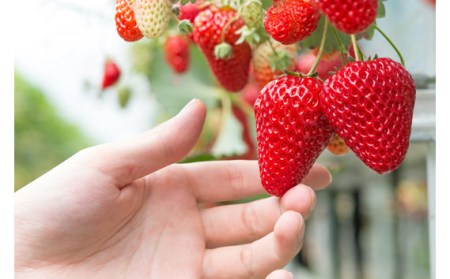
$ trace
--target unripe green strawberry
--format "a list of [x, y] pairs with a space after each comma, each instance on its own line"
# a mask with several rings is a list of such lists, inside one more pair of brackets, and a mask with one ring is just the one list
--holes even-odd
[[172, 15], [171, 5], [170, 1], [166, 0], [136, 0], [134, 4], [134, 11], [137, 23], [143, 35], [148, 38], [157, 38], [164, 34], [167, 29], [169, 22], [170, 18]]
[[328, 121], [338, 135], [343, 138], [348, 146], [368, 167], [381, 174], [394, 170], [399, 167], [405, 156], [408, 149], [416, 94], [414, 81], [406, 69], [399, 63], [389, 58], [378, 58], [370, 61], [359, 61], [349, 63], [325, 81], [320, 97], [320, 105]]
[[361, 32], [368, 28], [376, 19], [378, 6], [378, 0], [315, 0], [319, 8], [322, 12], [337, 29], [345, 33], [353, 34]]
[[[194, 24], [193, 38], [202, 51], [206, 58], [213, 74], [222, 86], [227, 90], [231, 92], [237, 92], [244, 88], [248, 81], [249, 73], [249, 68], [251, 56], [251, 49], [248, 43], [244, 42], [240, 44], [235, 44], [240, 36], [235, 32], [245, 25], [241, 18], [236, 17], [236, 11], [229, 7], [224, 7], [218, 8], [212, 5], [206, 9], [199, 13], [195, 19]], [[218, 59], [215, 55], [214, 51], [218, 45], [224, 43], [231, 45], [231, 57], [227, 59]]]
[[272, 4], [266, 12], [264, 20], [264, 28], [271, 36], [275, 40], [283, 44], [292, 44], [302, 40], [308, 37], [316, 30], [320, 17], [320, 13], [313, 1], [307, 0], [278, 0]]
[[322, 87], [322, 82], [315, 78], [305, 78], [290, 76], [285, 76], [269, 82], [262, 90], [255, 103], [255, 113], [258, 149], [258, 160], [262, 185], [268, 193], [277, 196], [281, 196], [291, 188], [302, 181], [309, 171], [318, 157], [327, 146], [333, 133], [331, 128], [322, 112], [319, 102], [319, 97]]
[[247, 26], [251, 28], [256, 28], [260, 26], [261, 26], [263, 19], [263, 11], [261, 2], [257, 0], [250, 0], [243, 5], [241, 12], [241, 17]]

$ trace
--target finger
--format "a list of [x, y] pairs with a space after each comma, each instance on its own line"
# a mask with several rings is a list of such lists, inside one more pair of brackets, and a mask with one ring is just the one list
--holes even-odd
[[304, 230], [304, 223], [303, 219], [299, 213], [292, 211], [288, 211], [283, 214], [276, 223], [273, 232], [258, 240], [250, 244], [235, 246], [230, 246], [218, 248], [210, 250], [206, 250], [203, 264], [204, 278], [263, 278], [274, 270], [282, 268], [287, 264], [297, 255], [301, 248], [303, 240]]
[[303, 185], [298, 185], [289, 190], [282, 198], [273, 197], [262, 199], [248, 203], [219, 206], [202, 210], [201, 213], [205, 230], [206, 246], [210, 248], [248, 243], [260, 238], [272, 231], [275, 224], [278, 219], [283, 212], [291, 210], [299, 213], [306, 219], [314, 207], [316, 202], [315, 192], [310, 187]]
[[322, 165], [318, 164], [314, 164], [313, 169], [312, 167], [308, 174], [303, 180], [302, 183], [312, 187], [316, 190], [320, 190], [330, 185], [332, 181], [332, 177], [330, 173], [326, 167]]
[[81, 152], [80, 156], [83, 163], [88, 164], [105, 173], [112, 176], [118, 181], [120, 185], [124, 185], [181, 159], [190, 151], [196, 142], [202, 129], [206, 112], [204, 105], [198, 100], [192, 100], [183, 110], [174, 117], [150, 130], [130, 139], [124, 140], [118, 142], [100, 145], [92, 148], [87, 149], [87, 152]]
[[[183, 165], [184, 170], [187, 175], [187, 180], [199, 202], [214, 202], [234, 200], [250, 197], [259, 194], [266, 193], [261, 184], [260, 175], [257, 161], [234, 160], [232, 161], [221, 161], [192, 163]], [[327, 186], [331, 183], [331, 176], [328, 170], [321, 165], [315, 164], [305, 178], [303, 183], [315, 189], [321, 189]]]
[[292, 279], [294, 278], [292, 273], [286, 270], [279, 269], [272, 272], [265, 278], [268, 279]]

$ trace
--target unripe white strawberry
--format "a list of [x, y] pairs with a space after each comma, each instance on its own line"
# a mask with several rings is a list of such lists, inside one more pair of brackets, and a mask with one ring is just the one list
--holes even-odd
[[167, 29], [171, 15], [172, 15], [171, 5], [170, 1], [166, 0], [136, 0], [134, 6], [134, 11], [137, 24], [143, 35], [148, 38], [157, 38], [161, 36]]

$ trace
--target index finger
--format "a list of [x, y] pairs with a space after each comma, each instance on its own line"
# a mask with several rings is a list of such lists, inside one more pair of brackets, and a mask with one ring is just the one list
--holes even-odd
[[[227, 161], [217, 161], [190, 163], [182, 165], [187, 178], [187, 182], [193, 191], [195, 196], [199, 202], [215, 202], [236, 200], [251, 197], [255, 195], [266, 193], [261, 183], [259, 169], [257, 161], [237, 160], [231, 160]], [[323, 166], [315, 164], [302, 182], [307, 185], [316, 190], [321, 189], [329, 185], [331, 181], [331, 176], [327, 169]]]

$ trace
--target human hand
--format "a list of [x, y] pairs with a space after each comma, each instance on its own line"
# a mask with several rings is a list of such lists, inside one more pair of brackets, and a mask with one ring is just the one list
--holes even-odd
[[315, 165], [302, 184], [291, 189], [282, 198], [270, 197], [243, 204], [224, 205], [208, 208], [201, 204], [236, 200], [265, 192], [260, 183], [258, 166], [256, 161], [223, 161], [175, 164], [179, 160], [187, 155], [196, 142], [202, 129], [206, 112], [202, 103], [197, 100], [187, 105], [177, 116], [147, 132], [127, 140], [95, 146], [81, 151], [33, 182], [15, 193], [15, 264], [16, 278], [262, 278], [269, 274], [270, 278], [289, 278], [287, 272], [280, 270], [301, 250], [305, 220], [315, 205], [315, 194], [313, 190], [327, 186], [331, 180], [330, 174], [323, 166]]

